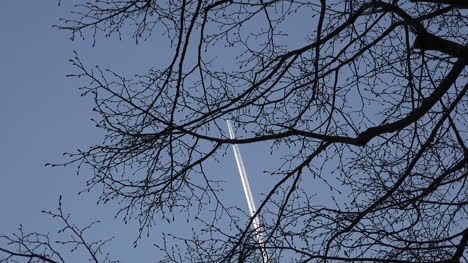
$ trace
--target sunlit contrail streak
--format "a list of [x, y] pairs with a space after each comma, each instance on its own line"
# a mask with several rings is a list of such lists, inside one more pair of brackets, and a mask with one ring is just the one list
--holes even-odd
[[[238, 145], [232, 144], [237, 165], [241, 179], [245, 195], [248, 205], [250, 213], [253, 218], [253, 225], [255, 229], [259, 245], [260, 245], [262, 252], [263, 259], [264, 263], [269, 263], [268, 255], [265, 246], [262, 229], [259, 217], [255, 216], [256, 210], [255, 204], [253, 198], [247, 176], [243, 162]], [[235, 135], [229, 119], [227, 122], [229, 133], [231, 139], [235, 139]]]

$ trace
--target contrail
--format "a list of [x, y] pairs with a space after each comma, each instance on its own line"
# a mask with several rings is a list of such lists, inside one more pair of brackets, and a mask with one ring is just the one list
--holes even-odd
[[[255, 216], [256, 210], [255, 204], [253, 198], [247, 176], [243, 162], [238, 145], [232, 144], [236, 161], [243, 187], [245, 195], [248, 205], [250, 212], [252, 218], [253, 216], [253, 225], [255, 229], [259, 245], [260, 245], [262, 252], [263, 259], [264, 263], [269, 263], [269, 258], [265, 246], [262, 229], [259, 217]], [[235, 135], [229, 119], [227, 122], [229, 133], [231, 139], [235, 139]]]

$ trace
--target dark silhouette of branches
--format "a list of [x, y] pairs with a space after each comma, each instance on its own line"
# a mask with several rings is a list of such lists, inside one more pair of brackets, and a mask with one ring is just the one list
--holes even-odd
[[[81, 228], [72, 223], [70, 219], [70, 214], [65, 214], [62, 208], [61, 196], [56, 211], [43, 211], [43, 213], [59, 221], [63, 228], [58, 230], [58, 234], [62, 237], [66, 237], [66, 239], [61, 239], [51, 238], [50, 234], [44, 234], [36, 232], [25, 233], [22, 226], [19, 227], [18, 232], [11, 235], [0, 235], [0, 239], [2, 242], [0, 249], [0, 262], [4, 263], [17, 262], [35, 262], [39, 263], [46, 262], [52, 263], [65, 262], [76, 262], [72, 256], [74, 252], [81, 251], [88, 255], [90, 262], [101, 263], [117, 263], [120, 261], [111, 260], [108, 254], [104, 253], [103, 248], [112, 238], [104, 240], [91, 241], [86, 238], [86, 232], [89, 232], [92, 227], [99, 222], [94, 222], [85, 227]], [[6, 244], [5, 248], [2, 243]]]
[[[118, 1], [107, 0], [81, 3], [57, 28], [71, 32], [71, 38], [90, 36], [95, 43], [102, 36], [132, 36], [136, 41], [167, 37], [170, 41], [172, 58], [162, 67], [151, 68], [145, 73], [132, 77], [99, 67], [90, 67], [76, 53], [71, 61], [78, 71], [69, 76], [86, 79], [90, 83], [82, 88], [83, 94], [94, 99], [97, 126], [106, 132], [103, 142], [86, 150], [67, 154], [70, 158], [66, 164], [86, 165], [94, 169], [86, 188], [103, 187], [101, 202], [117, 201], [120, 206], [119, 214], [125, 221], [136, 219], [140, 225], [140, 235], [163, 219], [169, 220], [183, 213], [202, 228], [190, 238], [166, 234], [163, 244], [157, 244], [166, 257], [161, 262], [261, 262], [261, 247], [256, 241], [251, 218], [237, 208], [226, 206], [219, 192], [225, 187], [218, 176], [206, 173], [205, 167], [223, 155], [231, 144], [265, 143], [282, 154], [282, 162], [275, 162], [264, 178], [275, 183], [260, 204], [257, 213], [264, 224], [268, 252], [273, 262], [464, 262], [468, 235], [466, 224], [468, 151], [466, 144], [467, 124], [467, 74], [465, 67], [468, 62], [466, 1], [432, 1], [426, 0], [392, 1], [369, 0], [337, 1], [328, 0], [314, 1], [275, 0], [267, 1], [188, 0], [176, 1], [130, 0]], [[227, 118], [235, 121], [240, 137], [229, 139], [225, 125]], [[330, 188], [328, 197], [321, 199], [314, 195], [314, 185], [319, 183]], [[48, 254], [20, 250], [25, 257], [59, 256], [48, 247]], [[79, 238], [76, 242], [93, 256], [99, 252]], [[83, 234], [69, 225], [69, 229], [78, 237]]]

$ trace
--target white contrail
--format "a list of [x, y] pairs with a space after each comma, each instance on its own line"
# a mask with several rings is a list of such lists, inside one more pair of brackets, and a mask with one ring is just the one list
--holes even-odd
[[[259, 245], [260, 245], [262, 252], [263, 259], [264, 263], [269, 263], [268, 255], [265, 246], [262, 229], [259, 217], [255, 216], [256, 210], [255, 204], [253, 198], [247, 176], [243, 162], [238, 145], [232, 144], [237, 165], [242, 183], [245, 195], [247, 201], [251, 216], [253, 217], [253, 225], [255, 229]], [[235, 139], [235, 135], [229, 119], [227, 122], [229, 133], [231, 139]]]

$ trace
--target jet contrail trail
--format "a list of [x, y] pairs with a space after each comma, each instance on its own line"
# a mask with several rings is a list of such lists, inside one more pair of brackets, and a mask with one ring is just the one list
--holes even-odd
[[[260, 245], [262, 252], [263, 259], [264, 263], [269, 263], [269, 258], [265, 246], [262, 229], [259, 217], [255, 216], [256, 210], [255, 204], [253, 198], [247, 176], [243, 162], [238, 145], [232, 144], [236, 161], [243, 187], [245, 195], [247, 201], [251, 216], [253, 217], [253, 225], [255, 229], [259, 245]], [[235, 135], [229, 119], [227, 122], [229, 133], [231, 139], [235, 139]]]

